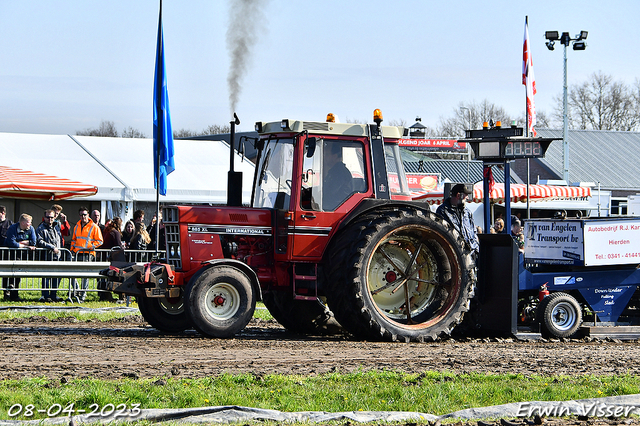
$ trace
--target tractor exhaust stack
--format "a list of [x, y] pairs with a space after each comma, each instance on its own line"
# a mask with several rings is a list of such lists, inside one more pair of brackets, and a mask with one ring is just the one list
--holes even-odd
[[236, 113], [233, 112], [234, 120], [230, 122], [230, 139], [229, 143], [230, 147], [230, 166], [228, 174], [227, 199], [227, 206], [242, 206], [242, 172], [238, 172], [234, 171], [234, 149], [236, 141], [235, 140], [235, 127], [241, 123]]

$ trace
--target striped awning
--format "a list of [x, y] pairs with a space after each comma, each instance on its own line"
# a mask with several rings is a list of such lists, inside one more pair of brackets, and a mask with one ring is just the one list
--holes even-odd
[[[587, 187], [559, 186], [543, 185], [529, 185], [530, 197], [530, 202], [557, 200], [575, 200], [584, 199], [591, 196], [591, 188]], [[442, 191], [434, 191], [430, 192], [413, 192], [411, 197], [415, 200], [425, 201], [430, 204], [441, 204], [444, 200], [444, 195]], [[510, 184], [511, 202], [527, 202], [527, 185], [523, 184]], [[490, 194], [491, 201], [495, 203], [505, 203], [505, 192], [503, 183], [496, 183]], [[474, 185], [473, 198], [472, 202], [483, 203], [483, 190], [481, 182]]]
[[58, 177], [10, 167], [0, 166], [0, 197], [31, 199], [42, 200], [62, 200], [77, 197], [89, 196], [97, 193], [97, 187], [92, 185], [87, 184]]

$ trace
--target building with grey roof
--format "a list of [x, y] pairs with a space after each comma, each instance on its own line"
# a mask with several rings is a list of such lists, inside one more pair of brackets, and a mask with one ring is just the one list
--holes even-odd
[[[612, 197], [625, 197], [633, 194], [640, 193], [640, 174], [638, 170], [640, 163], [640, 132], [607, 131], [595, 130], [569, 130], [569, 184], [580, 182], [593, 182], [596, 188], [612, 191]], [[539, 180], [563, 180], [563, 151], [562, 140], [551, 142], [544, 159], [537, 159], [530, 162], [530, 182], [535, 184]], [[562, 139], [562, 129], [536, 129], [539, 137], [555, 137]], [[526, 182], [526, 160], [518, 160], [512, 167], [519, 177]]]
[[[610, 191], [613, 197], [626, 197], [640, 192], [640, 132], [585, 130], [569, 130], [569, 171], [570, 185], [578, 183], [593, 183], [595, 189]], [[439, 173], [442, 180], [447, 179], [453, 182], [477, 182], [482, 180], [482, 161], [436, 159], [405, 150], [401, 150], [406, 171], [410, 173]], [[543, 159], [532, 159], [529, 163], [529, 177], [531, 185], [543, 181], [561, 181], [563, 177], [563, 160], [562, 129], [536, 129], [539, 137], [560, 139], [551, 143]], [[511, 182], [516, 183], [527, 183], [527, 160], [511, 161]], [[504, 172], [495, 166], [493, 170], [495, 182], [504, 182]]]

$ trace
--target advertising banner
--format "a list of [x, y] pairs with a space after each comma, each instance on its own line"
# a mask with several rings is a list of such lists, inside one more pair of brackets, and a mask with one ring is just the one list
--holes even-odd
[[467, 144], [464, 142], [460, 142], [456, 140], [444, 139], [399, 139], [399, 146], [414, 151], [467, 151]]
[[612, 219], [557, 220], [531, 220], [525, 222], [525, 257], [528, 263], [534, 262], [546, 264], [571, 264], [589, 266], [622, 265], [627, 264], [640, 264], [640, 218], [610, 220]]
[[585, 266], [591, 266], [609, 265], [620, 264], [640, 264], [640, 219], [632, 219], [630, 220], [621, 220], [591, 221], [585, 220], [584, 224]]
[[532, 220], [525, 222], [525, 257], [528, 262], [536, 262], [546, 264], [569, 264], [582, 265], [584, 262], [584, 247], [583, 238], [582, 221], [578, 220], [564, 220], [560, 221], [550, 220]]
[[406, 173], [406, 177], [408, 184], [410, 190], [415, 191], [423, 191], [428, 192], [436, 190], [440, 181], [440, 174], [438, 173], [429, 174], [411, 173]]

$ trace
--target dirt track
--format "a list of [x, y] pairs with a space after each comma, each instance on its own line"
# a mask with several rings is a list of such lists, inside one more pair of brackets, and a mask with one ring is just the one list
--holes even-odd
[[177, 336], [165, 335], [150, 327], [138, 316], [131, 316], [121, 320], [106, 322], [78, 322], [69, 317], [50, 322], [41, 317], [3, 322], [0, 326], [2, 353], [0, 364], [0, 379], [46, 376], [52, 378], [90, 377], [108, 379], [127, 377], [149, 378], [171, 376], [194, 378], [214, 375], [224, 372], [252, 372], [259, 375], [271, 373], [292, 374], [318, 374], [333, 371], [347, 372], [357, 369], [386, 369], [410, 372], [435, 371], [581, 375], [640, 374], [640, 345], [636, 342], [597, 341], [593, 342], [567, 341], [516, 341], [512, 339], [465, 339], [423, 344], [384, 343], [359, 341], [344, 337], [301, 337], [288, 333], [276, 323], [253, 320], [241, 334], [230, 340], [206, 339], [191, 331]]

